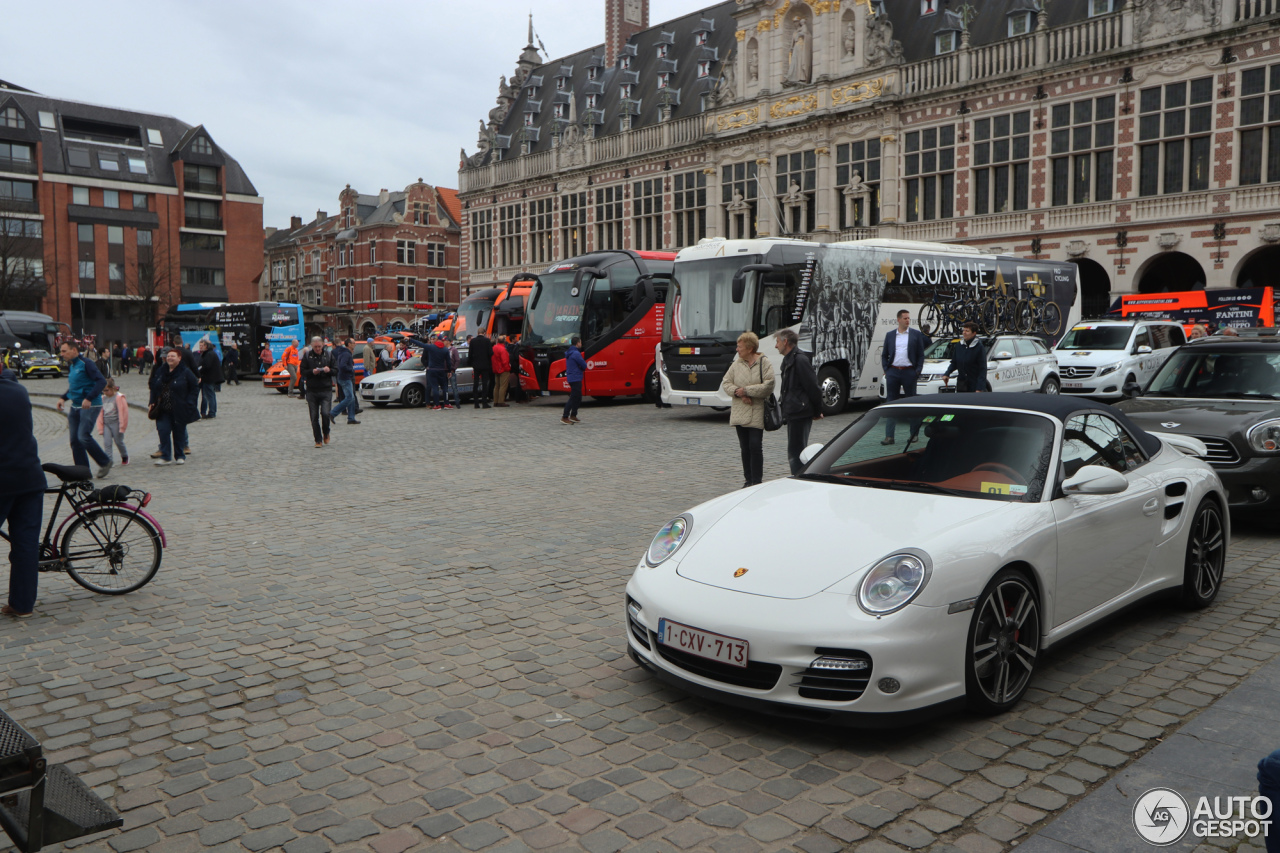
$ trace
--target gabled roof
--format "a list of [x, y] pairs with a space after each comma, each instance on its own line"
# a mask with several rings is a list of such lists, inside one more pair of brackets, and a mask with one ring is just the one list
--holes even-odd
[[462, 212], [461, 203], [458, 197], [458, 190], [446, 188], [437, 187], [436, 190], [438, 200], [445, 210], [454, 225], [461, 226], [462, 220]]

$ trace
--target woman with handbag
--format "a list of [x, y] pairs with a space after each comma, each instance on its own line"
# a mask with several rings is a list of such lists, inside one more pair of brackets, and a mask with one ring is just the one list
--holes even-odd
[[740, 445], [744, 476], [744, 488], [761, 483], [763, 478], [763, 462], [762, 439], [766, 425], [765, 412], [767, 403], [771, 401], [775, 383], [774, 370], [769, 360], [759, 353], [759, 338], [749, 330], [737, 338], [738, 358], [732, 362], [721, 383], [721, 389], [732, 397], [730, 425], [735, 427]]

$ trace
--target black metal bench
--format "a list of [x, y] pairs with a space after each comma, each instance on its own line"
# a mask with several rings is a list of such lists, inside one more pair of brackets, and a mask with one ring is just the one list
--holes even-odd
[[20, 852], [35, 853], [45, 845], [59, 843], [122, 826], [124, 820], [64, 765], [47, 766], [40, 744], [24, 729], [0, 710], [0, 825]]

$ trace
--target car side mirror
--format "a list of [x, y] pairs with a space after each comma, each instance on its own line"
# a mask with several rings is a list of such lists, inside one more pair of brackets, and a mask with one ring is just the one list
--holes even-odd
[[824, 445], [818, 443], [814, 443], [804, 448], [799, 455], [799, 459], [802, 464], [808, 464], [822, 449]]
[[1141, 385], [1137, 382], [1128, 382], [1123, 387], [1122, 392], [1125, 397], [1130, 398], [1139, 397], [1143, 395], [1143, 390]]
[[1004, 351], [998, 351], [993, 357], [994, 360], [1007, 360], [1013, 358], [1012, 352]]
[[1151, 347], [1146, 345], [1139, 345], [1135, 350], [1135, 354], [1142, 355], [1150, 354], [1153, 351]]
[[1123, 475], [1113, 469], [1096, 465], [1088, 465], [1083, 467], [1072, 477], [1064, 482], [1062, 486], [1063, 492], [1068, 495], [1109, 495], [1122, 493], [1128, 488], [1128, 482]]

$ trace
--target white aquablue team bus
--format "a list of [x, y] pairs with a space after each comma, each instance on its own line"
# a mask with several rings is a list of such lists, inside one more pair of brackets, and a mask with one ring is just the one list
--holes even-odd
[[1080, 318], [1077, 266], [1065, 261], [1035, 261], [1004, 255], [991, 255], [969, 246], [883, 239], [824, 244], [782, 238], [743, 240], [708, 238], [676, 255], [665, 339], [657, 347], [664, 404], [728, 407], [732, 399], [720, 390], [720, 381], [735, 356], [736, 337], [747, 329], [760, 335], [762, 352], [780, 367], [773, 334], [784, 327], [797, 331], [800, 348], [810, 353], [822, 387], [824, 415], [840, 412], [850, 399], [879, 396], [880, 358], [885, 333], [896, 326], [896, 313], [904, 307], [912, 312], [912, 325], [927, 325], [931, 334], [958, 334], [959, 324], [972, 318], [988, 333], [1038, 334], [1051, 346]]

